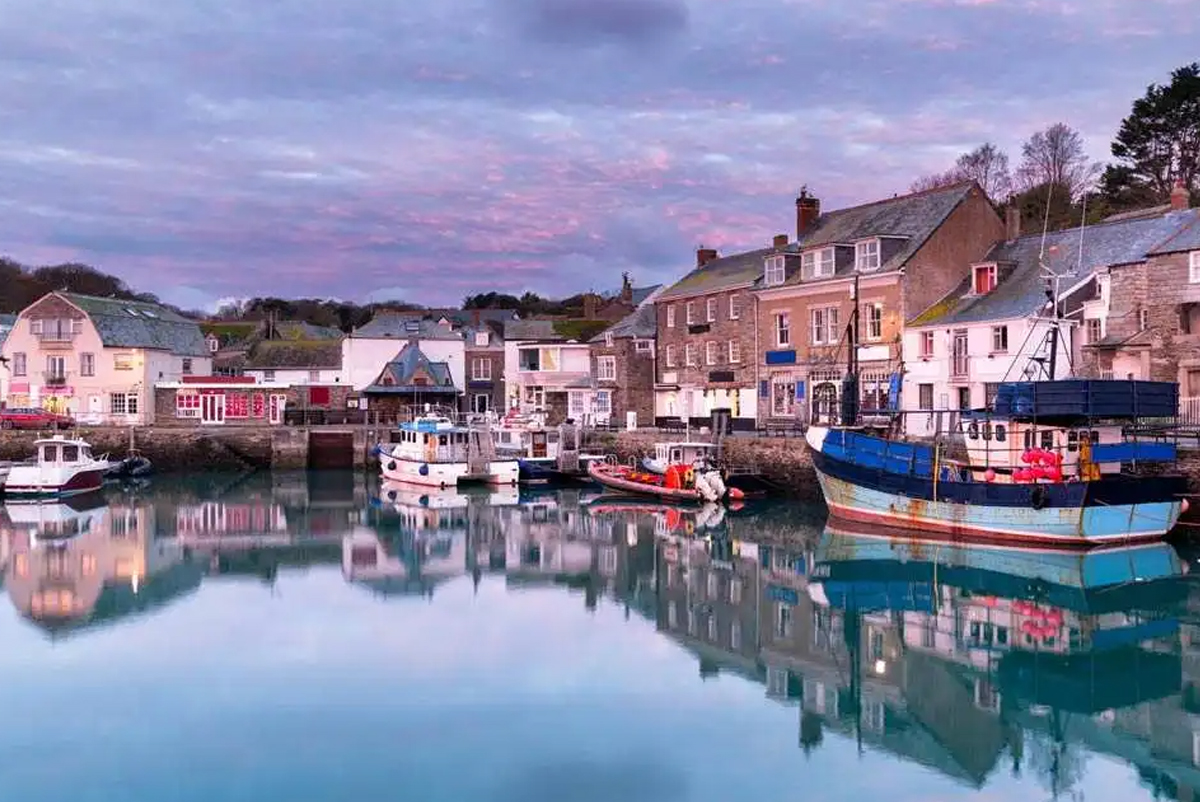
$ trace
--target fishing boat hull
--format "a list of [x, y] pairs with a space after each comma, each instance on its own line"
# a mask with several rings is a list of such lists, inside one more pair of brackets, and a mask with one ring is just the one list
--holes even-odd
[[810, 452], [827, 505], [834, 514], [845, 520], [920, 529], [959, 538], [1001, 543], [1080, 547], [1149, 541], [1162, 538], [1176, 525], [1180, 514], [1187, 481], [1178, 475], [1140, 478], [1108, 477], [1092, 482], [1064, 482], [1048, 484], [1008, 484], [965, 481], [937, 481], [936, 477], [891, 471], [847, 458], [836, 439], [826, 442], [828, 429], [812, 426], [807, 435]]
[[410, 460], [395, 456], [381, 446], [380, 453], [380, 468], [382, 477], [388, 481], [441, 489], [469, 483], [483, 483], [491, 485], [517, 485], [519, 477], [518, 460], [501, 460], [488, 462], [483, 473], [472, 474], [466, 462], [427, 462]]

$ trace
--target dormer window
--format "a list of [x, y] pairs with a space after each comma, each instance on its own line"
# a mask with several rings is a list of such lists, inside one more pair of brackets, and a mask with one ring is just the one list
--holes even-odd
[[775, 286], [783, 284], [786, 278], [785, 257], [781, 255], [772, 255], [765, 258], [764, 279], [765, 286]]
[[881, 263], [880, 258], [880, 244], [878, 238], [859, 242], [855, 244], [856, 262], [856, 270], [861, 271], [867, 271], [879, 269]]
[[831, 247], [803, 253], [801, 263], [802, 278], [807, 279], [814, 279], [825, 278], [833, 276], [835, 271], [835, 250]]
[[489, 332], [485, 331], [475, 332], [475, 345], [478, 347], [485, 347], [489, 345], [490, 338], [489, 337]]
[[995, 264], [991, 264], [978, 265], [974, 267], [973, 286], [974, 294], [979, 295], [986, 294], [994, 289], [997, 283], [997, 268]]

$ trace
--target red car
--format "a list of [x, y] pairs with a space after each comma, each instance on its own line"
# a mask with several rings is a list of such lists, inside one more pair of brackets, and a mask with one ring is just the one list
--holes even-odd
[[0, 410], [0, 429], [67, 429], [74, 426], [74, 422], [71, 417], [42, 409], [32, 408], [9, 408]]

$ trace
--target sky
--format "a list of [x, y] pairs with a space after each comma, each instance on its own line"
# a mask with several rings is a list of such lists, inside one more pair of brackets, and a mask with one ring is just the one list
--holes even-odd
[[959, 153], [989, 139], [1018, 157], [1020, 143], [1034, 131], [1061, 120], [1080, 130], [1094, 159], [1105, 159], [1117, 124], [1148, 85], [1198, 57], [1195, 0], [338, 0], [69, 3], [64, 0], [0, 0], [0, 252], [30, 265], [82, 260], [181, 306], [209, 309], [222, 299], [272, 295], [455, 304], [476, 291], [535, 292], [550, 296], [617, 289], [626, 270], [638, 286], [675, 279], [691, 268], [698, 244], [730, 252], [767, 245], [773, 233], [795, 233], [794, 195], [805, 185], [829, 209], [903, 193], [916, 176], [946, 168]]

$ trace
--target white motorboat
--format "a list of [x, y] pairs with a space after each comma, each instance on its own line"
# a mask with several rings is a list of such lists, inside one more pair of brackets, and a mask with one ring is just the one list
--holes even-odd
[[104, 457], [94, 457], [90, 444], [81, 439], [54, 436], [34, 441], [36, 455], [30, 461], [12, 464], [4, 481], [3, 489], [6, 498], [35, 497], [63, 497], [96, 491], [101, 488], [105, 475], [115, 464]]
[[495, 485], [514, 485], [518, 483], [519, 465], [516, 459], [498, 458], [490, 434], [486, 428], [458, 426], [447, 417], [423, 416], [400, 425], [398, 442], [379, 444], [377, 448], [383, 479], [438, 488], [453, 487], [461, 483], [480, 482]]

